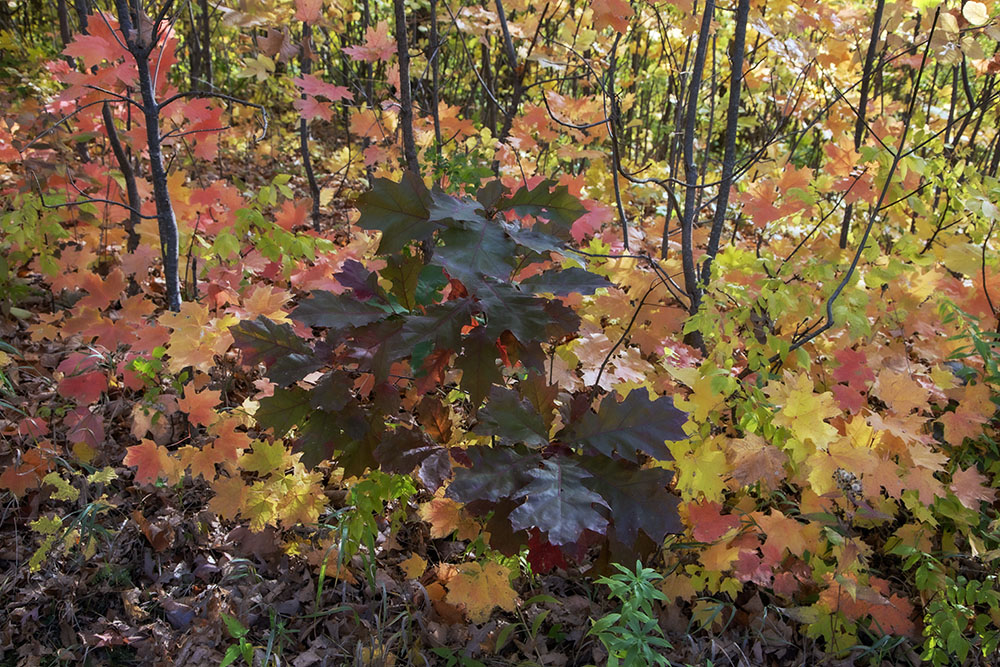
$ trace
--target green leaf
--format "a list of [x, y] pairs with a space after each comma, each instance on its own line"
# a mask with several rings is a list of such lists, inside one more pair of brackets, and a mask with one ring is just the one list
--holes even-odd
[[387, 266], [380, 271], [380, 275], [391, 283], [390, 292], [406, 310], [412, 310], [417, 306], [416, 294], [420, 279], [420, 274], [424, 267], [423, 261], [415, 256], [390, 255], [386, 258]]
[[484, 279], [475, 288], [475, 293], [487, 315], [486, 333], [497, 339], [503, 331], [508, 330], [522, 343], [545, 339], [546, 327], [551, 321], [545, 310], [545, 300], [521, 292], [512, 285], [493, 280]]
[[407, 348], [423, 342], [433, 343], [436, 348], [453, 350], [458, 348], [461, 338], [461, 329], [471, 324], [475, 303], [469, 298], [461, 298], [425, 308], [423, 315], [412, 315], [406, 318], [400, 333], [400, 344]]
[[317, 290], [312, 292], [291, 314], [291, 318], [309, 326], [326, 327], [337, 330], [363, 326], [385, 318], [388, 314], [385, 310], [371, 303], [363, 301], [351, 296], [339, 295], [326, 291]]
[[310, 401], [312, 394], [298, 387], [292, 387], [287, 389], [276, 388], [272, 396], [261, 398], [258, 409], [254, 416], [258, 424], [266, 428], [272, 428], [275, 438], [281, 438], [294, 426], [306, 417], [311, 411]]
[[596, 493], [586, 488], [582, 482], [592, 475], [575, 461], [567, 457], [554, 457], [542, 461], [540, 466], [525, 471], [530, 480], [517, 496], [526, 498], [510, 515], [511, 525], [516, 530], [525, 530], [535, 527], [547, 534], [549, 542], [556, 546], [577, 542], [585, 529], [603, 534], [609, 521], [595, 509], [595, 505], [607, 507], [607, 503]]
[[663, 442], [682, 440], [688, 438], [682, 428], [687, 419], [687, 415], [673, 406], [672, 398], [664, 396], [650, 402], [645, 388], [631, 391], [625, 400], [620, 403], [611, 395], [604, 398], [597, 413], [588, 410], [578, 422], [568, 426], [561, 434], [561, 440], [571, 447], [582, 447], [610, 457], [616, 454], [635, 463], [639, 450], [659, 460], [673, 460], [670, 452]]
[[234, 341], [234, 347], [242, 351], [244, 364], [249, 365], [264, 363], [268, 369], [267, 377], [283, 387], [301, 379], [321, 366], [323, 362], [315, 357], [306, 342], [297, 336], [289, 324], [278, 324], [260, 315], [255, 321], [244, 321], [230, 328]]
[[417, 476], [424, 485], [433, 491], [440, 487], [451, 474], [450, 456], [447, 450], [431, 440], [421, 431], [400, 427], [383, 437], [374, 452], [375, 459], [380, 463], [382, 471], [400, 474], [410, 474], [415, 468], [419, 468]]
[[477, 223], [486, 221], [485, 212], [481, 203], [473, 199], [465, 197], [460, 198], [449, 195], [439, 188], [436, 185], [430, 194], [429, 218], [433, 223], [448, 220], [459, 222]]
[[363, 229], [383, 231], [377, 254], [393, 254], [412, 242], [425, 240], [431, 236], [438, 225], [430, 220], [430, 194], [419, 177], [407, 172], [399, 183], [383, 178], [375, 179], [372, 190], [360, 196], [357, 205], [361, 213], [358, 224]]

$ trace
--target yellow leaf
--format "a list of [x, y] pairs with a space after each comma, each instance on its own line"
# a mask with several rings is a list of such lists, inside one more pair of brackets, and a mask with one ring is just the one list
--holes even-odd
[[416, 554], [413, 554], [408, 558], [398, 564], [407, 579], [415, 579], [421, 576], [426, 569], [427, 561]]
[[508, 569], [494, 562], [489, 562], [484, 565], [477, 563], [469, 563], [458, 566], [458, 573], [447, 583], [448, 593], [447, 598], [450, 603], [463, 606], [470, 620], [475, 623], [485, 623], [494, 608], [499, 607], [507, 611], [514, 611], [518, 596], [509, 583], [510, 573]]
[[284, 468], [283, 464], [285, 453], [284, 445], [279, 441], [268, 443], [261, 441], [254, 441], [252, 452], [241, 455], [240, 464], [245, 470], [258, 472], [262, 475], [281, 472]]

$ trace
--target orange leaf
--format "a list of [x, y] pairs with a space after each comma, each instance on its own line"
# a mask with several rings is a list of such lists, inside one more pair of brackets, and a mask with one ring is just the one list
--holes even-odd
[[176, 464], [166, 449], [147, 439], [142, 439], [141, 444], [127, 448], [127, 453], [123, 462], [125, 466], [133, 466], [137, 468], [134, 479], [136, 483], [155, 483], [159, 477], [171, 478]]
[[190, 385], [184, 388], [184, 396], [177, 401], [179, 409], [188, 414], [189, 421], [193, 423], [208, 426], [214, 423], [219, 417], [214, 408], [220, 401], [221, 395], [220, 391], [206, 390], [196, 394]]

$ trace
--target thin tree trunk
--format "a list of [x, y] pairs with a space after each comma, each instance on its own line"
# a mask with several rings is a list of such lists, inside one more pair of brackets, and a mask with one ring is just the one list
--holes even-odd
[[[866, 126], [866, 118], [867, 106], [875, 57], [881, 31], [881, 22], [885, 4], [885, 0], [878, 0], [873, 21], [869, 44], [864, 65], [861, 85], [860, 98], [854, 136], [855, 151], [859, 149], [864, 138]], [[842, 222], [839, 241], [840, 249], [846, 249], [853, 211], [853, 204], [848, 204], [845, 208], [845, 214]]]
[[129, 220], [126, 224], [126, 230], [128, 235], [127, 248], [129, 254], [137, 250], [139, 243], [139, 236], [136, 230], [141, 221], [140, 212], [142, 204], [131, 163], [122, 146], [117, 133], [109, 103], [105, 102], [102, 107], [102, 115], [112, 151], [115, 156], [126, 185], [126, 193], [130, 209]]
[[179, 234], [168, 187], [167, 173], [163, 161], [159, 120], [160, 107], [157, 102], [149, 65], [149, 58], [153, 46], [141, 42], [141, 33], [133, 33], [131, 18], [126, 0], [116, 0], [120, 30], [127, 46], [137, 66], [142, 107], [146, 132], [151, 177], [155, 201], [163, 267], [167, 305], [171, 311], [180, 311], [181, 295], [179, 277]]
[[[321, 228], [320, 211], [320, 191], [315, 176], [312, 165], [309, 147], [309, 123], [303, 116], [300, 120], [299, 132], [300, 136], [300, 151], [312, 199], [312, 219], [314, 231], [319, 232]], [[301, 72], [305, 75], [311, 73], [311, 47], [312, 27], [306, 22], [302, 23], [302, 41], [300, 49], [300, 58]], [[301, 98], [305, 99], [306, 95], [304, 93]]]
[[439, 163], [441, 159], [440, 153], [443, 142], [440, 123], [439, 106], [439, 80], [440, 72], [439, 51], [440, 47], [437, 17], [437, 0], [430, 0], [430, 12], [431, 24], [429, 40], [429, 52], [428, 57], [431, 65], [432, 87], [431, 91], [432, 117], [435, 136], [437, 158]]
[[[696, 198], [698, 187], [698, 165], [695, 160], [694, 147], [697, 124], [698, 102], [708, 46], [710, 39], [710, 28], [714, 13], [715, 4], [714, 0], [706, 0], [703, 17], [690, 78], [682, 147], [685, 172], [685, 198], [681, 226], [682, 260], [685, 290], [691, 300], [692, 309], [691, 314], [695, 314], [695, 298], [698, 288], [698, 277], [694, 257], [693, 226], [696, 215]], [[701, 347], [701, 335], [692, 331], [691, 342]], [[669, 241], [665, 234], [662, 243], [662, 255], [666, 256]]]
[[406, 28], [406, 21], [404, 0], [393, 0], [399, 65], [400, 87], [400, 123], [403, 141], [404, 156], [407, 169], [415, 174], [420, 174], [413, 129], [413, 109], [410, 82], [410, 61]]
[[[724, 153], [719, 188], [709, 241], [701, 277], [702, 285], [707, 286], [711, 278], [711, 265], [718, 252], [721, 237], [725, 222], [729, 196], [733, 181], [736, 157], [736, 136], [738, 131], [739, 111], [742, 82], [746, 32], [750, 5], [750, 0], [739, 0], [736, 10], [734, 36], [730, 48], [730, 86], [727, 113]], [[700, 286], [695, 299], [692, 303], [692, 310], [696, 312], [702, 296], [702, 289]]]

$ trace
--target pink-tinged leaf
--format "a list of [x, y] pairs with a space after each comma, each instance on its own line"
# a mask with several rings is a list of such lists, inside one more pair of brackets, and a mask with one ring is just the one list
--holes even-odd
[[79, 407], [65, 417], [64, 423], [68, 428], [66, 436], [70, 443], [85, 443], [96, 450], [104, 441], [105, 437], [104, 422], [101, 414], [92, 412], [86, 407]]
[[345, 47], [341, 50], [355, 60], [369, 62], [388, 61], [396, 52], [396, 41], [390, 36], [387, 21], [380, 21], [376, 28], [369, 27], [366, 32], [364, 45]]
[[957, 470], [952, 476], [952, 482], [949, 488], [954, 492], [962, 504], [968, 508], [976, 511], [980, 510], [979, 501], [994, 502], [996, 498], [996, 490], [988, 487], [989, 478], [978, 471], [974, 465], [965, 470]]
[[593, 236], [605, 224], [610, 222], [614, 219], [613, 210], [609, 207], [596, 202], [585, 202], [588, 212], [575, 221], [571, 227], [571, 235], [575, 242], [580, 243], [586, 238]]
[[323, 0], [296, 0], [296, 10], [295, 19], [311, 24], [316, 22], [321, 17], [323, 6]]
[[106, 376], [103, 371], [89, 371], [84, 373], [62, 378], [57, 387], [58, 393], [65, 398], [72, 400], [81, 405], [88, 405], [97, 401], [100, 397], [102, 392], [106, 390], [108, 385]]
[[66, 46], [61, 54], [80, 58], [83, 62], [85, 69], [89, 69], [99, 66], [104, 60], [112, 61], [116, 59], [117, 54], [112, 43], [100, 36], [83, 34], [82, 33], [75, 36], [72, 42]]
[[332, 120], [333, 110], [329, 103], [323, 102], [314, 97], [307, 97], [294, 100], [293, 105], [300, 113], [303, 119], [309, 122], [318, 118], [327, 121]]
[[344, 100], [353, 101], [353, 95], [345, 86], [337, 86], [323, 81], [314, 75], [308, 74], [293, 79], [293, 81], [305, 95], [316, 97], [326, 97], [330, 102]]
[[867, 355], [862, 352], [847, 348], [835, 351], [834, 356], [840, 366], [833, 371], [832, 376], [838, 382], [844, 383], [860, 392], [866, 390], [869, 384], [875, 380], [875, 375], [869, 365]]
[[49, 427], [46, 420], [39, 417], [25, 417], [18, 423], [18, 435], [33, 437], [35, 438], [43, 436], [49, 433]]

